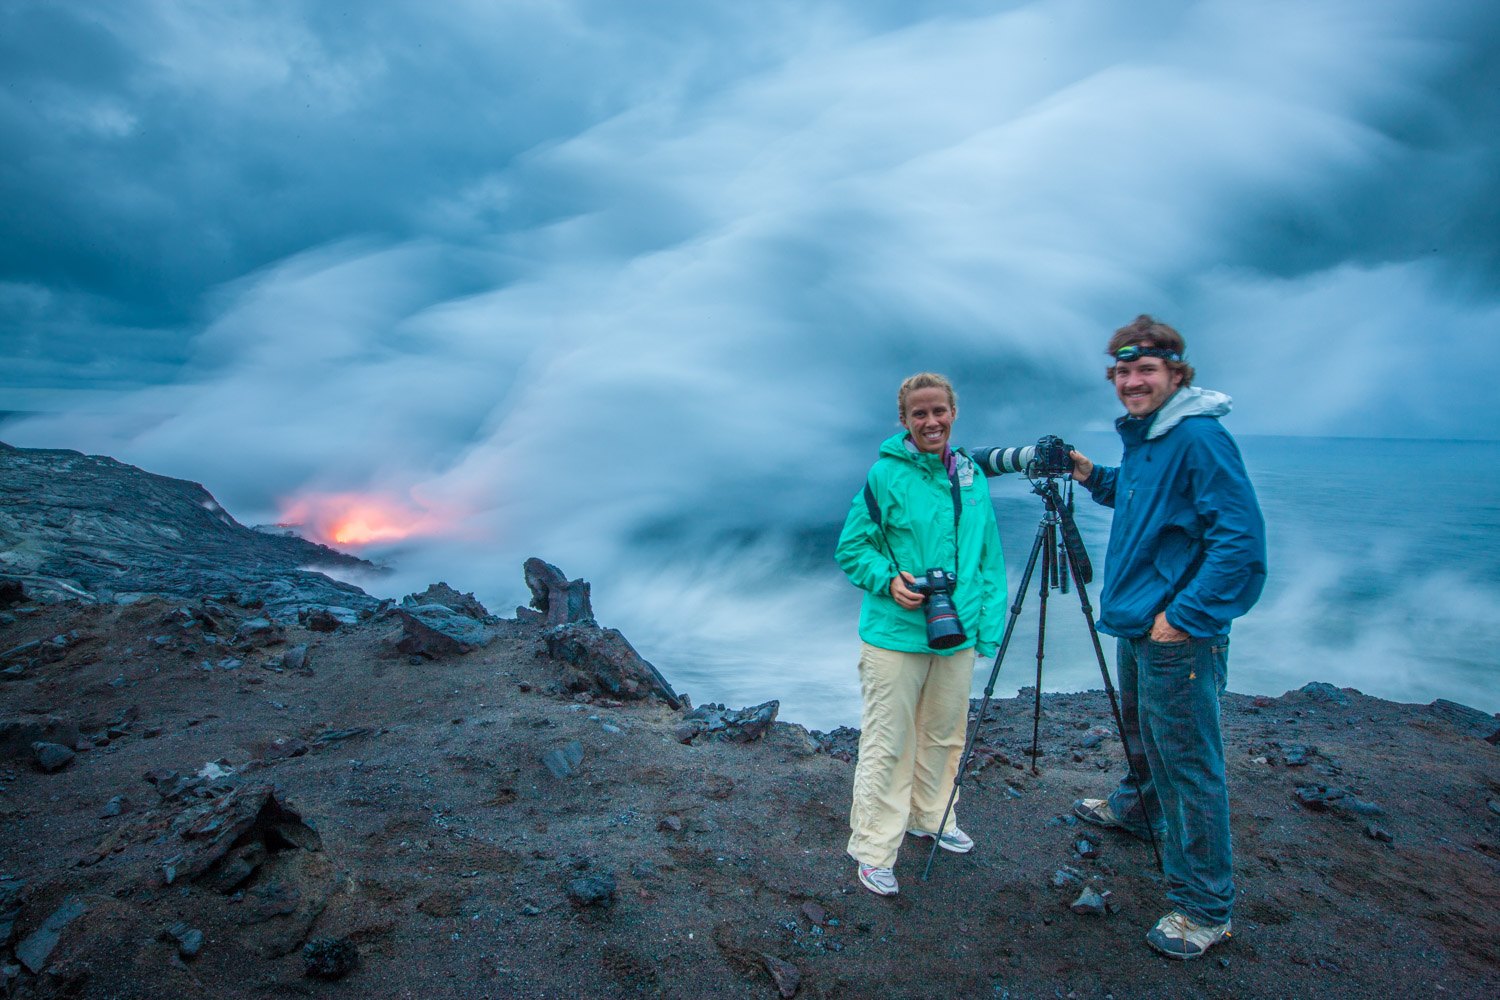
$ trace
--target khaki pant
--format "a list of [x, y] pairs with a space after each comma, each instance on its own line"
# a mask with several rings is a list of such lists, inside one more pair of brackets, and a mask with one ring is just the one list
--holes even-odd
[[[859, 664], [863, 701], [861, 732], [850, 816], [851, 834], [846, 851], [861, 864], [892, 868], [905, 833], [912, 829], [936, 833], [953, 784], [966, 735], [967, 711], [975, 659], [972, 647], [950, 655], [896, 652], [864, 643]], [[945, 831], [958, 825], [950, 812]]]

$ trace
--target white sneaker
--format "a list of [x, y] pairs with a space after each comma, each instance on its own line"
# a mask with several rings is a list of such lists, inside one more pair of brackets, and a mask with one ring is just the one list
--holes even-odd
[[1175, 909], [1162, 917], [1146, 937], [1147, 942], [1157, 951], [1171, 958], [1186, 960], [1200, 957], [1211, 947], [1231, 937], [1232, 921], [1219, 925], [1201, 925]]
[[899, 887], [892, 868], [886, 867], [869, 866], [862, 864], [858, 864], [858, 877], [860, 882], [873, 893], [884, 896], [898, 895]]
[[[972, 838], [963, 831], [955, 826], [943, 833], [938, 839], [938, 844], [942, 849], [955, 853], [967, 853], [973, 849], [975, 844]], [[915, 836], [930, 839], [934, 837], [933, 833], [914, 829], [908, 832]]]

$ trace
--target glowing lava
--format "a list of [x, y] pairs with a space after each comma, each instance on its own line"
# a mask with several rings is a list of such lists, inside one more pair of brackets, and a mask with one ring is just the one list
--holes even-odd
[[439, 533], [448, 526], [446, 520], [431, 510], [419, 509], [408, 503], [377, 495], [346, 492], [347, 493], [305, 494], [286, 503], [282, 520], [300, 524], [306, 536], [326, 544], [357, 547], [382, 542], [391, 542], [414, 536]]

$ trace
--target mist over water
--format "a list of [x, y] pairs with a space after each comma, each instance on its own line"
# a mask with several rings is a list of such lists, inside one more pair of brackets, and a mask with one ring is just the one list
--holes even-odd
[[[1500, 625], [1500, 442], [1242, 436], [1238, 438], [1267, 521], [1270, 573], [1263, 598], [1231, 631], [1230, 690], [1274, 696], [1317, 679], [1396, 701], [1424, 702], [1445, 698], [1500, 713], [1495, 663]], [[684, 538], [641, 539], [628, 566], [563, 566], [592, 580], [597, 617], [621, 631], [679, 687], [697, 699], [742, 705], [780, 698], [784, 718], [822, 729], [859, 723], [857, 618], [860, 595], [831, 560], [845, 504], [819, 520], [765, 523], [732, 536], [684, 529]], [[1076, 593], [1050, 593], [1042, 685], [1047, 692], [1098, 689], [1103, 685]], [[1023, 478], [990, 479], [1014, 599], [1043, 509]], [[1033, 579], [995, 691], [1006, 697], [1035, 683], [1039, 580]], [[1111, 514], [1078, 490], [1076, 519], [1096, 568], [1089, 596], [1096, 610]], [[516, 564], [502, 579], [478, 586], [480, 597], [502, 612], [529, 599]], [[1112, 433], [1069, 434], [1072, 443], [1104, 465], [1119, 461], [1119, 440]], [[359, 582], [393, 596], [426, 586], [430, 579], [398, 559], [395, 580]], [[992, 664], [985, 660], [976, 670], [974, 693], [980, 695]], [[1114, 639], [1100, 637], [1113, 678]]]
[[[366, 588], [396, 596], [441, 578], [502, 610], [526, 598], [519, 565], [534, 554], [594, 583], [595, 609], [696, 698], [745, 703], [781, 697], [786, 717], [820, 726], [853, 721], [856, 595], [830, 561], [833, 537], [881, 439], [894, 429], [894, 387], [914, 370], [947, 371], [960, 389], [959, 441], [1005, 445], [1106, 431], [1118, 405], [1100, 377], [1108, 331], [1148, 311], [1183, 330], [1203, 385], [1235, 396], [1234, 433], [1500, 439], [1500, 246], [1498, 8], [1481, 2], [1059, 3], [772, 3], [747, 11], [708, 3], [370, 4], [357, 19], [314, 5], [189, 8], [140, 0], [98, 5], [16, 2], [0, 8], [0, 134], [30, 153], [0, 177], [0, 196], [19, 213], [0, 244], [0, 405], [0, 439], [19, 446], [72, 447], [203, 483], [243, 523], [297, 519], [396, 569]], [[1490, 698], [1464, 636], [1493, 649], [1482, 609], [1494, 596], [1492, 561], [1433, 557], [1458, 523], [1493, 561], [1493, 517], [1402, 492], [1420, 479], [1380, 459], [1331, 478], [1317, 449], [1364, 454], [1327, 442], [1246, 448], [1272, 524], [1272, 580], [1260, 608], [1236, 630], [1231, 679], [1243, 691], [1325, 679], [1395, 696]], [[1098, 684], [1072, 596], [1060, 598], [1047, 687]], [[994, 487], [1015, 579], [1039, 514], [1019, 483]], [[1083, 503], [1080, 518], [1101, 561], [1108, 517]], [[1029, 639], [1021, 631], [1004, 676], [1019, 683]]]

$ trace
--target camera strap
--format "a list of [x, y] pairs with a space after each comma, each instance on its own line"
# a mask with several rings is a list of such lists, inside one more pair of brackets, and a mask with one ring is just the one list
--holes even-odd
[[[886, 553], [892, 564], [900, 573], [900, 568], [896, 561], [886, 533], [878, 503], [867, 477], [864, 487], [863, 494], [869, 516], [881, 533], [882, 538], [885, 543]], [[962, 493], [957, 471], [948, 474], [953, 505], [955, 554], [954, 573], [955, 588], [958, 581], [959, 538], [958, 534], [962, 508]], [[957, 454], [962, 455], [965, 461], [969, 461], [967, 454], [959, 450]]]

